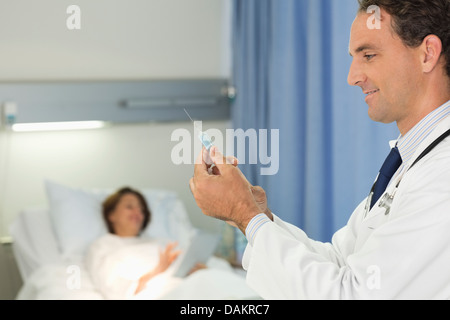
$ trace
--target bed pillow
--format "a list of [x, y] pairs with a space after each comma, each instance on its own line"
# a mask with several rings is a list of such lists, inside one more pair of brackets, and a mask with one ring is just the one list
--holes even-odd
[[78, 259], [84, 254], [87, 247], [96, 239], [107, 232], [101, 216], [101, 200], [98, 194], [88, 192], [78, 189], [70, 188], [47, 180], [45, 183], [49, 205], [49, 211], [54, 232], [58, 242], [58, 248], [64, 259], [73, 258]]
[[13, 244], [14, 254], [21, 276], [24, 281], [30, 277], [37, 269], [46, 264], [54, 264], [60, 262], [61, 256], [57, 247], [57, 242], [52, 227], [49, 215], [48, 208], [28, 208], [22, 210], [10, 226], [9, 230], [13, 238]]
[[[78, 189], [69, 187], [50, 181], [45, 182], [49, 205], [49, 211], [59, 250], [64, 259], [81, 259], [91, 243], [108, 231], [101, 215], [101, 205], [105, 198], [117, 189]], [[144, 236], [177, 240], [183, 243], [193, 229], [183, 205], [177, 197], [176, 193], [164, 190], [148, 189], [139, 190], [145, 197], [152, 213], [151, 223], [143, 233]]]

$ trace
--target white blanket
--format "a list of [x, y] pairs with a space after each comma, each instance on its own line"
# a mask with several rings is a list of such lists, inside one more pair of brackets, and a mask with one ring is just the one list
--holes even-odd
[[159, 242], [137, 239], [123, 239], [109, 234], [95, 242], [91, 247], [84, 261], [76, 262], [69, 262], [45, 266], [36, 271], [25, 283], [17, 298], [22, 299], [166, 299], [174, 300], [179, 299], [201, 300], [212, 299], [253, 299], [259, 297], [246, 285], [244, 277], [235, 273], [228, 263], [221, 259], [211, 258], [206, 269], [198, 271], [185, 278], [176, 278], [164, 273], [151, 279], [147, 284], [146, 288], [138, 294], [134, 295], [137, 281], [141, 275], [155, 267], [159, 258], [158, 250], [160, 246]]

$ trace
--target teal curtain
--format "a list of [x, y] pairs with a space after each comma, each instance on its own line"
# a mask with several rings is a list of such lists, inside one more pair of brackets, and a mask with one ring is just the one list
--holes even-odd
[[353, 210], [367, 195], [381, 165], [389, 150], [388, 141], [397, 138], [399, 133], [395, 125], [384, 125], [373, 123], [369, 118], [361, 89], [347, 85], [347, 77], [351, 62], [348, 52], [350, 29], [357, 12], [357, 0], [233, 0], [233, 82], [237, 89], [237, 95], [232, 108], [232, 118], [234, 129], [279, 129], [279, 171], [274, 175], [261, 175], [262, 164], [241, 164], [241, 169], [253, 184], [262, 186], [266, 190], [271, 210], [285, 220], [303, 229], [311, 238], [322, 241], [329, 241], [334, 233], [346, 223]]

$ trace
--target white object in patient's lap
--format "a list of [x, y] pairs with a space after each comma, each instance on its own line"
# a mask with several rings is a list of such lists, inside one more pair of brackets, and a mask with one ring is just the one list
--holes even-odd
[[208, 260], [213, 254], [218, 244], [220, 238], [218, 235], [199, 231], [192, 236], [190, 244], [184, 249], [182, 249], [182, 252], [170, 268], [168, 272], [172, 274], [177, 277], [183, 277], [187, 276], [194, 266], [198, 263], [206, 264]]

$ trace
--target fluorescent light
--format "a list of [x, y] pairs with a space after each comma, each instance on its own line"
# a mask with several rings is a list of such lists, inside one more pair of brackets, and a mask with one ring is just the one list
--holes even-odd
[[105, 127], [105, 122], [99, 121], [73, 121], [71, 122], [53, 122], [31, 123], [20, 123], [12, 125], [12, 130], [16, 132], [46, 131], [53, 131], [74, 130], [97, 129]]

